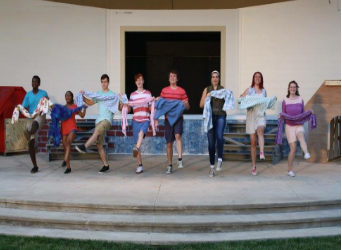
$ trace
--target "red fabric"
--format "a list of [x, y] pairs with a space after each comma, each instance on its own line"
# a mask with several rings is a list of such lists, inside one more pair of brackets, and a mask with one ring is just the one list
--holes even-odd
[[[61, 123], [61, 131], [62, 135], [67, 135], [71, 132], [69, 131], [76, 130], [76, 131], [78, 130], [76, 124], [75, 115], [76, 117], [77, 112], [76, 112], [74, 113], [73, 113], [72, 117], [66, 120]], [[70, 106], [69, 109], [74, 109], [78, 107], [76, 106], [78, 105], [74, 104]]]

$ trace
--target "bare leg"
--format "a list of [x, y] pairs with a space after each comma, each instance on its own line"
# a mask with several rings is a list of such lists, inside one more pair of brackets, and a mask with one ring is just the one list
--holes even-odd
[[296, 148], [296, 140], [295, 142], [289, 143], [290, 147], [290, 151], [288, 157], [288, 171], [292, 171], [292, 167], [295, 156]]
[[140, 149], [141, 146], [143, 141], [144, 133], [143, 131], [140, 131], [138, 136], [138, 140], [136, 146], [136, 147]]
[[183, 147], [181, 135], [177, 134], [175, 136], [176, 141], [176, 145], [178, 156], [178, 158], [182, 158], [182, 153]]
[[29, 152], [32, 163], [34, 167], [37, 167], [36, 157], [35, 150], [35, 139], [31, 139], [29, 142]]
[[[66, 141], [65, 148], [65, 156], [64, 160], [65, 160], [67, 164], [67, 168], [71, 168], [70, 163], [70, 157], [71, 145], [74, 140], [75, 140], [76, 136], [74, 133], [70, 132], [67, 137]], [[65, 137], [67, 136], [62, 136], [64, 141], [64, 137]]]
[[256, 134], [250, 134], [251, 148], [251, 156], [253, 168], [254, 170], [256, 167], [256, 153], [257, 141]]
[[142, 164], [141, 151], [140, 149], [142, 148], [137, 146], [139, 144], [135, 144], [135, 147], [139, 148], [139, 150], [137, 156], [137, 160], [139, 165]]
[[94, 131], [93, 135], [89, 138], [85, 144], [86, 149], [87, 148], [91, 146], [97, 139], [99, 135], [100, 134], [96, 131]]
[[66, 146], [67, 136], [63, 135], [62, 140], [64, 152], [65, 153], [64, 156], [64, 161], [66, 162], [67, 155], [66, 154]]
[[[98, 152], [102, 161], [104, 165], [104, 166], [108, 166], [108, 161], [107, 163], [105, 151], [102, 145], [102, 142], [100, 145], [99, 143], [97, 144]], [[87, 143], [88, 143], [90, 139], [89, 139]]]
[[31, 129], [29, 130], [27, 130], [30, 135], [32, 135], [36, 133], [38, 131], [39, 127], [39, 123], [37, 121], [33, 121], [31, 125]]
[[302, 150], [304, 153], [304, 154], [308, 153], [307, 145], [305, 139], [304, 133], [302, 132], [298, 132], [297, 136], [299, 143], [300, 141], [300, 146]]
[[258, 140], [260, 151], [260, 152], [264, 152], [264, 128], [263, 126], [259, 126], [257, 129]]
[[171, 143], [167, 143], [167, 151], [168, 165], [172, 165], [173, 148], [173, 142]]

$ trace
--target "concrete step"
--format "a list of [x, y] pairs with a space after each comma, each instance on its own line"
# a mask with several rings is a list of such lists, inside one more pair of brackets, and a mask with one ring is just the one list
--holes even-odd
[[193, 206], [143, 206], [137, 206], [131, 205], [123, 206], [107, 204], [83, 203], [74, 203], [52, 202], [33, 200], [20, 200], [4, 198], [0, 198], [0, 208], [11, 208], [31, 210], [65, 212], [86, 213], [113, 214], [138, 214], [142, 215], [146, 214], [163, 215], [189, 215], [195, 215], [210, 214], [214, 215], [225, 214], [251, 214], [274, 213], [313, 211], [322, 210], [337, 209], [341, 209], [341, 200], [330, 200], [297, 202], [275, 203], [245, 204], [227, 204], [208, 206], [209, 205]]
[[151, 245], [166, 245], [184, 243], [223, 242], [234, 241], [255, 240], [278, 239], [294, 238], [313, 237], [336, 236], [341, 235], [341, 227], [326, 227], [301, 229], [279, 230], [252, 231], [244, 232], [220, 233], [206, 233], [184, 234], [156, 233], [144, 232], [145, 233], [125, 232], [93, 231], [53, 229], [37, 228], [33, 229], [28, 227], [24, 227], [0, 225], [0, 234], [8, 235], [27, 236], [35, 236], [55, 238], [93, 240], [137, 243]]
[[43, 228], [50, 228], [80, 230], [92, 230], [107, 231], [130, 232], [147, 232], [170, 233], [202, 233], [225, 232], [236, 232], [270, 230], [298, 229], [305, 228], [324, 227], [341, 226], [341, 209], [337, 209], [301, 212], [237, 215], [150, 215], [128, 214], [100, 214], [38, 211], [18, 209], [0, 208], [0, 225], [6, 225]]

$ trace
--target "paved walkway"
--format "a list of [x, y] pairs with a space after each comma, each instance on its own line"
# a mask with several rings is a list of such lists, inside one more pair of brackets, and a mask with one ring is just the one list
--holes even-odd
[[126, 155], [112, 155], [110, 162], [110, 172], [103, 174], [98, 174], [98, 170], [102, 167], [100, 160], [72, 160], [72, 174], [64, 175], [64, 168], [60, 167], [61, 161], [46, 162], [46, 155], [38, 155], [39, 173], [30, 175], [31, 163], [28, 155], [13, 155], [11, 156], [0, 156], [0, 198], [42, 201], [105, 204], [136, 206], [198, 206], [269, 203], [282, 203], [304, 201], [331, 200], [341, 200], [341, 166], [340, 161], [325, 164], [309, 163], [296, 157], [294, 171], [297, 176], [293, 178], [286, 175], [287, 169], [287, 160], [285, 159], [276, 165], [266, 162], [258, 163], [258, 176], [251, 176], [251, 164], [247, 162], [224, 162], [222, 170], [213, 178], [208, 177], [209, 169], [208, 156], [183, 156], [184, 169], [178, 169], [174, 161], [174, 172], [170, 175], [165, 174], [166, 168], [166, 156], [143, 156], [144, 166], [144, 173], [139, 175], [135, 174], [136, 160]]

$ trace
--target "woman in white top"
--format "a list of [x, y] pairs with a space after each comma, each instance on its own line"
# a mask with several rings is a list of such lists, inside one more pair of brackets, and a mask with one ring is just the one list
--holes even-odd
[[[250, 135], [251, 147], [251, 156], [253, 167], [252, 171], [252, 175], [257, 176], [256, 163], [257, 141], [257, 137], [258, 135], [258, 140], [260, 151], [260, 159], [265, 161], [264, 150], [264, 130], [266, 126], [266, 115], [261, 116], [257, 116], [257, 110], [254, 108], [250, 108], [247, 110], [246, 123], [246, 133]], [[243, 97], [247, 95], [254, 96], [267, 97], [267, 93], [263, 85], [263, 75], [259, 72], [254, 72], [253, 78], [251, 86], [245, 90], [241, 97]]]

